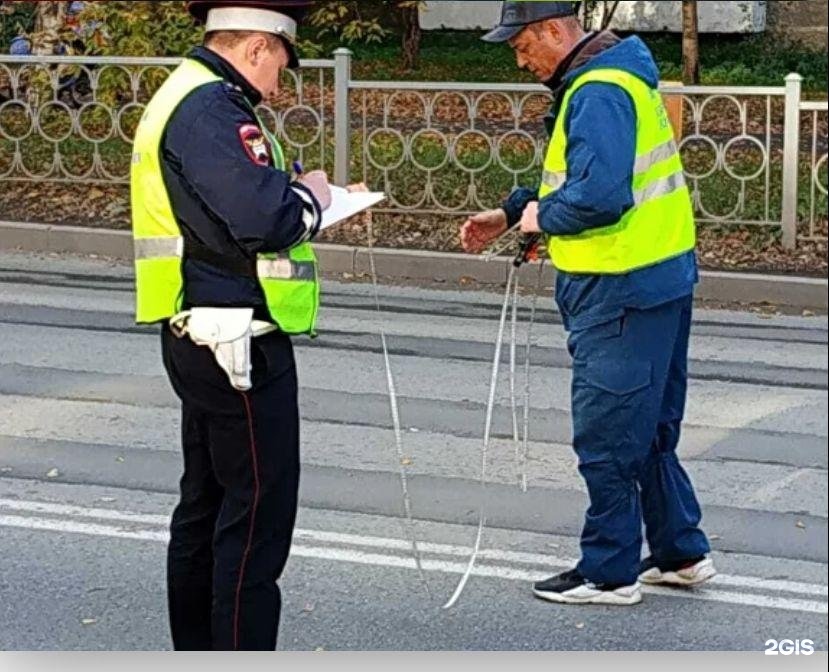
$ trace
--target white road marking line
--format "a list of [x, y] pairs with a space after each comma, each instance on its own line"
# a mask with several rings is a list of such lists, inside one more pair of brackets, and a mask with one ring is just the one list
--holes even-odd
[[[645, 592], [676, 598], [707, 601], [821, 614], [827, 614], [827, 604], [823, 602], [748, 593], [744, 594], [706, 589], [679, 591], [661, 587], [643, 586]], [[0, 515], [0, 527], [81, 534], [94, 536], [158, 542], [165, 542], [169, 539], [167, 531], [131, 530], [92, 523], [8, 515]], [[292, 548], [293, 556], [375, 566], [416, 569], [414, 559], [410, 557], [337, 548], [306, 546], [296, 543]], [[480, 565], [473, 570], [473, 576], [530, 582], [544, 578], [543, 569], [533, 572], [518, 568], [494, 565]], [[466, 568], [465, 563], [455, 563], [441, 560], [425, 559], [423, 565], [425, 570], [456, 574], [462, 574]]]
[[22, 529], [28, 529], [40, 531], [51, 531], [65, 533], [73, 533], [96, 536], [128, 539], [135, 540], [161, 542], [167, 542], [170, 536], [167, 532], [144, 530], [131, 530], [96, 524], [62, 520], [15, 516], [0, 516], [0, 527], [12, 527]]
[[[726, 603], [740, 605], [822, 614], [828, 614], [827, 604], [823, 602], [761, 595], [750, 593], [741, 594], [701, 588], [681, 591], [664, 587], [642, 585], [642, 591], [667, 597]], [[414, 569], [416, 565], [412, 559], [402, 557], [326, 548], [294, 546], [291, 552], [298, 556], [379, 566], [389, 566]], [[546, 578], [543, 571], [531, 572], [505, 567], [486, 565], [476, 565], [472, 571], [472, 576], [515, 580], [529, 583]], [[455, 574], [463, 574], [467, 567], [466, 563], [454, 563], [424, 559], [423, 568], [428, 571], [437, 571]]]
[[[166, 515], [157, 515], [98, 508], [92, 508], [43, 502], [6, 499], [0, 498], [0, 509], [115, 521], [168, 527], [170, 518]], [[747, 576], [719, 574], [708, 585], [724, 586], [826, 597], [829, 593], [829, 588], [825, 585]], [[411, 548], [410, 542], [402, 539], [357, 535], [306, 529], [296, 529], [294, 535], [295, 540], [407, 551]], [[578, 561], [573, 558], [562, 558], [551, 555], [487, 549], [482, 549], [479, 555], [481, 560], [538, 566], [550, 570], [557, 568], [571, 568]], [[434, 543], [421, 543], [423, 553], [467, 557], [469, 553], [469, 547]]]
[[65, 516], [127, 522], [138, 524], [157, 525], [170, 525], [170, 515], [157, 515], [100, 508], [91, 508], [37, 501], [20, 500], [0, 498], [0, 509], [60, 515]]
[[[779, 592], [788, 592], [808, 595], [825, 596], [829, 595], [829, 586], [825, 585], [747, 576], [719, 574], [710, 581], [708, 585], [718, 585], [749, 588]], [[297, 529], [294, 538], [321, 542], [405, 550], [411, 547], [404, 540], [379, 537], [369, 537], [322, 531]], [[551, 555], [505, 551], [490, 549], [482, 549], [479, 554], [480, 559], [532, 565], [549, 568], [572, 568], [579, 561], [575, 558], [562, 558]], [[420, 544], [424, 552], [465, 557], [469, 554], [469, 547], [429, 543]]]

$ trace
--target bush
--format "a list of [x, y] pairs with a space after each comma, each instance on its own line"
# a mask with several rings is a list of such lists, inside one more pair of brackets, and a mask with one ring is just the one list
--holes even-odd
[[184, 8], [184, 2], [164, 1], [116, 1], [90, 1], [80, 16], [80, 23], [98, 25], [94, 35], [87, 40], [90, 53], [99, 55], [140, 56], [180, 56], [200, 42], [201, 32]]

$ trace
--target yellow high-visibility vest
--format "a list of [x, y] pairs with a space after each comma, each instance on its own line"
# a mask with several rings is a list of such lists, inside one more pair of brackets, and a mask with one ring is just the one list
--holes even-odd
[[548, 251], [555, 267], [562, 271], [579, 274], [621, 274], [653, 265], [693, 250], [696, 244], [696, 231], [692, 204], [672, 126], [660, 93], [632, 74], [616, 69], [600, 69], [587, 72], [576, 79], [565, 94], [546, 156], [539, 198], [543, 198], [561, 188], [567, 180], [567, 142], [565, 122], [569, 102], [576, 91], [583, 85], [594, 82], [609, 83], [621, 86], [631, 97], [635, 106], [637, 120], [636, 137], [636, 154], [632, 188], [635, 205], [618, 222], [577, 235], [549, 236], [547, 242]]
[[[170, 76], [150, 102], [138, 128], [134, 144], [131, 174], [131, 192], [136, 284], [136, 322], [153, 323], [168, 319], [180, 312], [184, 286], [182, 264], [185, 253], [185, 243], [172, 208], [162, 173], [160, 155], [162, 138], [173, 113], [185, 98], [201, 86], [220, 81], [219, 77], [197, 61], [186, 59]], [[286, 334], [314, 333], [320, 298], [320, 287], [317, 260], [311, 243], [303, 243], [282, 254], [262, 254], [256, 260], [257, 276], [264, 293], [269, 312], [274, 322]], [[278, 142], [260, 122], [263, 133], [269, 138], [274, 150], [274, 168], [285, 170], [284, 154]]]

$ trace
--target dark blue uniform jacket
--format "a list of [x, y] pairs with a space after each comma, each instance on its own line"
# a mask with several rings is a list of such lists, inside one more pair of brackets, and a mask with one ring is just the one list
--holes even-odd
[[162, 172], [174, 212], [185, 239], [185, 258], [183, 264], [185, 282], [184, 309], [199, 306], [232, 307], [256, 307], [258, 319], [268, 319], [263, 293], [255, 276], [255, 258], [258, 253], [282, 252], [311, 237], [304, 215], [311, 208], [319, 207], [304, 187], [292, 182], [289, 174], [268, 166], [271, 151], [253, 126], [259, 125], [252, 108], [261, 102], [261, 95], [229, 63], [212, 51], [199, 46], [189, 55], [222, 77], [223, 81], [202, 86], [184, 100], [169, 121], [162, 144], [161, 155]]
[[[602, 83], [590, 83], [580, 88], [571, 98], [564, 123], [568, 139], [568, 179], [561, 189], [541, 200], [539, 207], [539, 224], [544, 231], [553, 235], [572, 235], [616, 223], [633, 205], [632, 182], [635, 153], [636, 112], [632, 99], [620, 86]], [[577, 331], [621, 317], [627, 308], [646, 309], [690, 295], [698, 278], [696, 255], [690, 252], [670, 260], [623, 275], [587, 275], [558, 273], [556, 297], [566, 329]], [[621, 40], [608, 32], [591, 36], [579, 45], [548, 84], [556, 96], [547, 124], [551, 134], [567, 87], [579, 76], [591, 70], [610, 67], [626, 70], [656, 88], [659, 77], [658, 69], [646, 45], [637, 36]], [[527, 203], [537, 199], [537, 192], [518, 188], [504, 205], [511, 225], [518, 221]]]

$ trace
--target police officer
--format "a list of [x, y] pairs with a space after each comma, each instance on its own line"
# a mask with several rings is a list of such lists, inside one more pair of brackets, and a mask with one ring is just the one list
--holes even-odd
[[182, 402], [182, 436], [184, 463], [180, 501], [172, 518], [168, 560], [169, 610], [174, 648], [188, 650], [232, 649], [275, 650], [281, 597], [277, 582], [287, 560], [296, 513], [299, 472], [299, 423], [296, 370], [290, 335], [313, 334], [319, 302], [317, 261], [310, 243], [320, 229], [321, 215], [331, 200], [326, 174], [314, 171], [294, 180], [286, 170], [282, 149], [256, 116], [255, 106], [278, 91], [281, 69], [298, 67], [295, 47], [297, 22], [311, 2], [285, 0], [256, 2], [190, 2], [187, 9], [207, 26], [204, 46], [194, 49], [151, 100], [136, 134], [132, 172], [132, 206], [135, 243], [138, 323], [162, 323], [162, 357], [173, 386]]
[[[501, 24], [483, 38], [489, 42], [508, 42], [515, 52], [519, 67], [529, 70], [553, 92], [554, 100], [547, 124], [551, 136], [539, 190], [516, 189], [501, 209], [474, 215], [463, 225], [461, 236], [465, 249], [476, 253], [517, 222], [526, 235], [542, 234], [557, 272], [556, 299], [569, 340], [573, 364], [572, 403], [574, 446], [590, 500], [581, 538], [582, 557], [576, 568], [534, 585], [535, 596], [558, 603], [637, 604], [641, 599], [640, 582], [685, 585], [699, 584], [715, 575], [708, 542], [700, 528], [701, 512], [691, 483], [676, 454], [686, 397], [688, 345], [694, 287], [698, 279], [693, 210], [673, 132], [658, 89], [658, 69], [648, 49], [638, 37], [621, 39], [609, 32], [585, 34], [570, 2], [504, 2]], [[651, 556], [641, 563], [643, 521]]]

